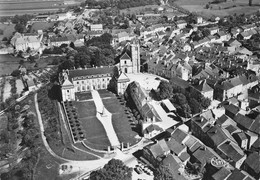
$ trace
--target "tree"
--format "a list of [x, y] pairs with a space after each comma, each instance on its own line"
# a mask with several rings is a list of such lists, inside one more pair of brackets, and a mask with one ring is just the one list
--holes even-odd
[[128, 167], [129, 166], [124, 165], [124, 163], [120, 160], [115, 159], [111, 159], [102, 169], [92, 172], [89, 179], [92, 180], [131, 180], [132, 178], [132, 173], [133, 169]]
[[252, 0], [249, 0], [249, 6], [252, 6]]
[[155, 170], [154, 175], [154, 180], [174, 180], [174, 179], [169, 169], [165, 166], [161, 164], [162, 165], [158, 165], [160, 166]]
[[189, 161], [185, 167], [185, 170], [190, 174], [196, 175], [203, 176], [204, 172], [205, 174], [205, 169], [203, 165], [202, 164], [197, 162], [192, 164], [191, 164]]
[[169, 82], [165, 81], [161, 81], [158, 87], [158, 89], [157, 96], [158, 100], [167, 99], [171, 97], [172, 95], [173, 90], [172, 87]]
[[75, 47], [74, 43], [72, 41], [69, 46], [74, 49]]
[[20, 75], [21, 71], [17, 69], [15, 70], [10, 74], [14, 77], [18, 77]]
[[15, 31], [20, 32], [18, 33], [23, 33], [25, 28], [25, 26], [21, 24], [20, 25], [19, 23], [15, 25]]
[[192, 98], [191, 98], [189, 102], [189, 104], [191, 111], [192, 114], [196, 114], [201, 112], [202, 111], [202, 107], [201, 106], [196, 99]]
[[59, 69], [60, 71], [64, 69], [68, 69], [69, 70], [74, 68], [74, 63], [73, 62], [69, 60], [65, 60], [61, 65], [60, 63]]

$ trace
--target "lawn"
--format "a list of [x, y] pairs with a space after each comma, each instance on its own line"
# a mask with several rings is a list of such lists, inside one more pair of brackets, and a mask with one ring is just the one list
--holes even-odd
[[90, 100], [93, 99], [91, 93], [89, 92], [82, 92], [78, 93], [78, 92], [75, 94], [77, 99], [80, 101], [86, 100]]
[[104, 98], [115, 97], [115, 96], [112, 92], [105, 90], [101, 90], [97, 91], [99, 92], [101, 98]]
[[109, 140], [107, 136], [104, 128], [100, 121], [96, 118], [96, 108], [94, 102], [95, 101], [86, 101], [84, 102], [74, 102], [75, 104], [76, 109], [77, 109], [80, 122], [84, 130], [86, 136], [86, 140], [84, 140], [85, 144], [92, 148], [101, 150], [105, 150], [110, 144]]
[[105, 93], [106, 95], [108, 91], [103, 94], [102, 92], [99, 92], [101, 97], [103, 96], [102, 100], [104, 105], [107, 109], [108, 111], [112, 113], [112, 120], [113, 126], [120, 142], [128, 143], [126, 142], [129, 142], [131, 146], [132, 145], [138, 142], [136, 138], [134, 137], [139, 134], [133, 130], [133, 126], [135, 125], [131, 125], [131, 115], [126, 113], [124, 105], [120, 104], [120, 102], [117, 98], [116, 96], [111, 93], [109, 93], [109, 96], [113, 95], [114, 97], [109, 98], [105, 98]]
[[11, 74], [12, 71], [18, 68], [19, 64], [19, 62], [22, 58], [15, 57], [10, 55], [0, 55], [0, 76], [5, 75]]
[[35, 32], [33, 31], [37, 32], [39, 30], [44, 30], [42, 31], [47, 30], [50, 28], [54, 26], [54, 22], [36, 22], [34, 23], [33, 23], [31, 28], [31, 32]]
[[15, 32], [15, 28], [14, 30], [15, 24], [0, 24], [0, 29], [4, 31], [2, 36], [1, 34], [0, 37], [0, 41], [5, 37], [9, 38], [10, 37], [12, 36], [13, 32]]

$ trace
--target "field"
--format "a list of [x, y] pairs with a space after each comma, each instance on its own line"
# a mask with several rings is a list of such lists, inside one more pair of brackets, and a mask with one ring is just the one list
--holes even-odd
[[13, 10], [30, 9], [34, 9], [53, 8], [57, 8], [61, 7], [59, 5], [63, 3], [60, 1], [37, 1], [39, 2], [33, 1], [35, 2], [19, 2], [5, 3], [1, 2], [0, 5], [0, 10]]
[[[182, 7], [192, 12], [195, 12], [200, 13], [205, 16], [209, 16], [213, 15], [222, 17], [224, 16], [236, 14], [241, 14], [246, 13], [244, 14], [249, 14], [256, 11], [260, 9], [260, 1], [256, 0], [253, 0], [253, 6], [248, 6], [248, 0], [236, 0], [235, 5], [237, 6], [232, 8], [217, 10], [209, 9], [205, 9], [205, 7], [207, 3], [213, 1], [211, 0], [177, 0], [176, 3], [177, 4]], [[220, 6], [221, 4], [225, 5], [225, 3], [221, 3]]]
[[124, 9], [120, 10], [120, 14], [124, 13], [125, 14], [139, 14], [140, 12], [144, 12], [145, 9], [148, 8], [154, 9], [160, 7], [157, 5], [145, 5], [147, 6], [132, 7], [133, 8]]

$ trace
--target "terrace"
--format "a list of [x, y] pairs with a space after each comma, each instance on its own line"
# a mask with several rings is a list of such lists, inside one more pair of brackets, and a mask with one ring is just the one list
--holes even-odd
[[[107, 150], [108, 146], [111, 146], [109, 139], [106, 133], [105, 129], [100, 121], [97, 117], [97, 110], [92, 96], [90, 92], [86, 92], [84, 93], [77, 93], [76, 96], [79, 101], [69, 102], [65, 102], [65, 108], [68, 118], [68, 123], [74, 143], [80, 142], [84, 142], [85, 145], [96, 150]], [[120, 142], [125, 144], [125, 146], [128, 142], [130, 146], [136, 144], [138, 141], [137, 137], [138, 133], [134, 131], [136, 125], [135, 125], [133, 116], [124, 105], [125, 104], [123, 99], [116, 97], [116, 95], [106, 90], [99, 90], [99, 94], [105, 107], [112, 115], [112, 124], [118, 138]]]

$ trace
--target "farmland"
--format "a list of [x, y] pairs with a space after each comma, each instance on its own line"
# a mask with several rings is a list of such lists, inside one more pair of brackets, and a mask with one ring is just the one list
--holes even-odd
[[177, 0], [176, 3], [178, 5], [192, 12], [195, 12], [200, 13], [205, 16], [209, 16], [213, 15], [222, 17], [224, 16], [236, 14], [244, 14], [242, 13], [248, 14], [256, 11], [260, 9], [260, 1], [254, 0], [252, 6], [248, 6], [248, 0], [237, 0], [234, 2], [234, 6], [236, 7], [232, 7], [233, 5], [230, 7], [227, 6], [227, 3], [223, 3], [217, 4], [221, 7], [225, 7], [226, 8], [214, 9], [205, 9], [206, 4], [212, 1], [213, 0]]

